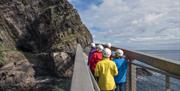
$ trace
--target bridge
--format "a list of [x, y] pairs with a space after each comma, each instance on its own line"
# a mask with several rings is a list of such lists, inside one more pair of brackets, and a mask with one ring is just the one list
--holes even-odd
[[[128, 73], [127, 78], [126, 91], [179, 91], [180, 87], [180, 61], [173, 60], [167, 59], [152, 55], [140, 52], [123, 49], [127, 58], [128, 58]], [[97, 83], [92, 74], [87, 64], [87, 56], [84, 52], [80, 45], [78, 44], [77, 46], [75, 59], [74, 66], [74, 70], [71, 85], [70, 91], [100, 91], [100, 90]], [[152, 75], [138, 76], [137, 75], [141, 73], [138, 73], [138, 69], [153, 73]], [[116, 47], [112, 47], [112, 50], [116, 50], [117, 49]]]

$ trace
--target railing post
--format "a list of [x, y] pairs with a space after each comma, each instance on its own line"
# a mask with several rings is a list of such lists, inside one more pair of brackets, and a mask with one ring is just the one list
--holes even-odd
[[128, 69], [127, 78], [128, 76], [127, 81], [127, 88], [126, 86], [127, 91], [136, 91], [136, 66], [130, 63], [132, 62], [130, 60], [128, 65]]
[[165, 84], [165, 91], [171, 91], [170, 86], [170, 79], [168, 75], [166, 75], [165, 80], [166, 81]]
[[132, 64], [131, 65], [131, 91], [136, 91], [136, 66]]
[[131, 64], [129, 59], [128, 61], [128, 66], [127, 77], [126, 90], [127, 91], [131, 91]]

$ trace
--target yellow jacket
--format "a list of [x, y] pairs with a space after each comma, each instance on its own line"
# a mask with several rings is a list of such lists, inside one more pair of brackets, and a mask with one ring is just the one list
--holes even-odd
[[115, 77], [118, 73], [118, 71], [115, 63], [107, 58], [106, 58], [102, 60], [97, 63], [95, 70], [95, 76], [99, 78], [98, 84], [101, 90], [112, 90], [116, 88], [115, 82], [114, 79], [114, 75]]

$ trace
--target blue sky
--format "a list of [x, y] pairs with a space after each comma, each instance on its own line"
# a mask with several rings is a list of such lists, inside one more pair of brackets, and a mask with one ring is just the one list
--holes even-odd
[[83, 22], [88, 28], [92, 34], [95, 42], [105, 43], [110, 42], [114, 45], [119, 47], [138, 50], [158, 50], [156, 49], [163, 50], [180, 50], [180, 0], [69, 0], [72, 5], [77, 9]]

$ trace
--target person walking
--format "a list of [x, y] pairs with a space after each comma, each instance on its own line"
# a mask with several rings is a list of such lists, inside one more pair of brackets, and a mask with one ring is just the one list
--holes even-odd
[[102, 45], [97, 45], [96, 51], [94, 53], [93, 51], [92, 57], [91, 55], [89, 62], [88, 60], [88, 64], [93, 75], [94, 75], [95, 68], [98, 61], [99, 62], [101, 59], [102, 61], [103, 56], [102, 52], [104, 48]]
[[115, 63], [109, 59], [109, 58], [111, 54], [111, 50], [109, 48], [105, 48], [103, 52], [103, 60], [99, 61], [96, 66], [95, 73], [95, 77], [99, 78], [98, 79], [98, 84], [101, 90], [102, 91], [113, 91], [116, 87], [114, 79], [114, 75], [115, 77], [118, 73], [118, 71]]
[[117, 49], [115, 53], [115, 58], [113, 60], [115, 63], [118, 69], [118, 74], [119, 75], [115, 76], [114, 80], [115, 78], [116, 87], [115, 91], [126, 91], [126, 82], [127, 68], [127, 60], [125, 59], [123, 50]]
[[112, 47], [111, 43], [107, 43], [106, 46], [108, 47], [105, 47], [111, 49], [111, 45]]
[[88, 61], [89, 63], [91, 56], [92, 58], [92, 54], [96, 51], [96, 47], [95, 43], [91, 43], [91, 49], [88, 56]]

